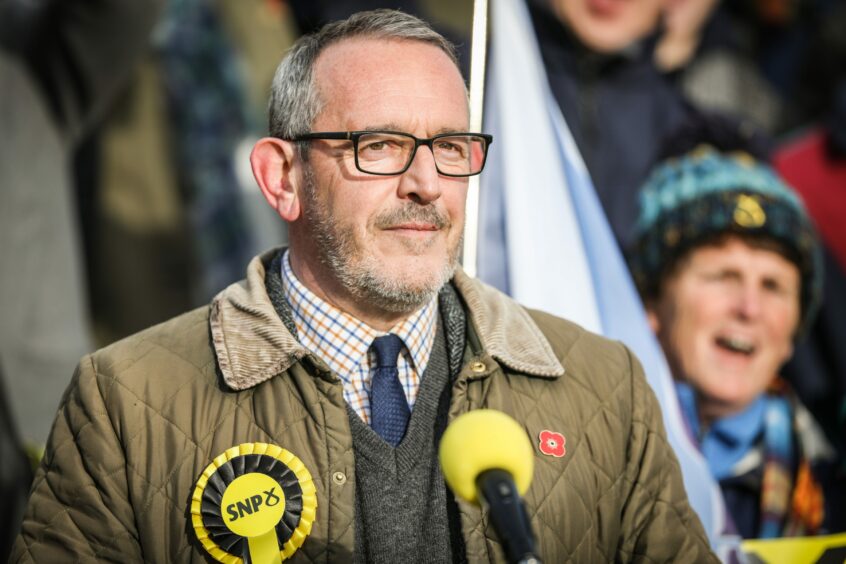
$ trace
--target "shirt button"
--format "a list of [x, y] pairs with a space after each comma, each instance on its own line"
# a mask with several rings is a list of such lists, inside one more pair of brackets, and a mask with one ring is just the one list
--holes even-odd
[[346, 475], [342, 472], [334, 472], [332, 477], [333, 481], [336, 485], [343, 485], [346, 483], [347, 479]]
[[480, 373], [485, 372], [486, 368], [486, 364], [480, 361], [476, 361], [471, 364], [470, 369], [475, 373]]

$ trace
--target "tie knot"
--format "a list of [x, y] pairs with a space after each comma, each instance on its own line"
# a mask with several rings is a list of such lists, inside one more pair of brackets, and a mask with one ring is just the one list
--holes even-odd
[[375, 351], [378, 368], [396, 368], [398, 356], [403, 346], [403, 342], [401, 338], [394, 334], [388, 334], [374, 339], [373, 343], [371, 348]]

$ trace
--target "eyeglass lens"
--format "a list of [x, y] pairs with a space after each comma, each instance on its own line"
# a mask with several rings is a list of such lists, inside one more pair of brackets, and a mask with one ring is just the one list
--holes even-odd
[[[394, 174], [403, 171], [413, 157], [415, 139], [408, 135], [375, 132], [361, 135], [358, 141], [358, 150], [357, 155], [359, 168], [366, 172], [382, 174]], [[437, 169], [440, 173], [450, 175], [472, 175], [481, 171], [484, 161], [486, 142], [482, 137], [470, 135], [436, 137], [432, 145], [433, 153]]]

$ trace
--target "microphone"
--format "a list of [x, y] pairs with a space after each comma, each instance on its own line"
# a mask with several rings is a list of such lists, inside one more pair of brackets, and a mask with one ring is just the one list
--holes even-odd
[[526, 492], [532, 480], [534, 456], [532, 445], [524, 430], [514, 419], [502, 412], [488, 409], [478, 409], [459, 416], [446, 428], [439, 449], [440, 462], [447, 483], [455, 494], [472, 504], [482, 504], [488, 508], [493, 527], [502, 543], [507, 561], [513, 564], [540, 564], [527, 512], [520, 496]]

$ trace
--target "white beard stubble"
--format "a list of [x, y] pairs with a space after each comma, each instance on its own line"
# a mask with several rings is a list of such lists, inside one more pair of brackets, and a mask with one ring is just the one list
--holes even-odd
[[[341, 285], [356, 299], [392, 313], [411, 313], [424, 305], [451, 279], [458, 264], [458, 252], [461, 247], [462, 236], [454, 247], [450, 249], [442, 267], [437, 271], [425, 277], [416, 283], [401, 275], [390, 276], [382, 264], [357, 241], [352, 227], [339, 226], [326, 206], [317, 201], [316, 192], [317, 188], [312, 169], [306, 164], [304, 174], [306, 200], [303, 213], [311, 228], [311, 236], [314, 242], [319, 262], [330, 271]], [[403, 207], [383, 213], [375, 218], [374, 225], [377, 229], [409, 221], [431, 222], [440, 229], [450, 226], [450, 220], [432, 205], [422, 205], [408, 201]], [[434, 242], [417, 244], [409, 243], [410, 254], [419, 254]]]

